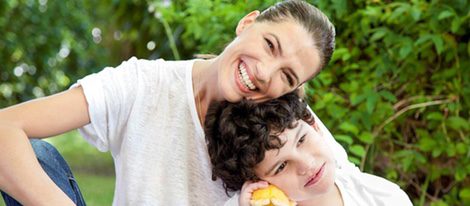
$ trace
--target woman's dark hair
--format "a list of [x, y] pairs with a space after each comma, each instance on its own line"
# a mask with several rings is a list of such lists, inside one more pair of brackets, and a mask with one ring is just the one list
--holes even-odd
[[276, 4], [263, 11], [256, 19], [257, 22], [269, 21], [270, 22], [279, 22], [292, 19], [301, 24], [311, 35], [316, 48], [318, 49], [320, 57], [320, 62], [319, 69], [321, 70], [327, 65], [331, 58], [335, 45], [335, 28], [326, 15], [320, 10], [314, 6], [306, 2], [299, 0], [287, 0]]
[[222, 179], [226, 192], [240, 190], [245, 181], [250, 180], [259, 180], [254, 171], [254, 167], [263, 160], [267, 150], [278, 149], [284, 144], [278, 136], [281, 133], [287, 128], [291, 128], [295, 127], [296, 120], [303, 120], [312, 125], [315, 120], [308, 110], [306, 103], [299, 98], [296, 90], [276, 99], [271, 100], [261, 103], [255, 103], [251, 101], [245, 100], [238, 103], [231, 103], [226, 101], [212, 103], [207, 112], [205, 123], [205, 134], [212, 166], [212, 178], [214, 181], [218, 177]]

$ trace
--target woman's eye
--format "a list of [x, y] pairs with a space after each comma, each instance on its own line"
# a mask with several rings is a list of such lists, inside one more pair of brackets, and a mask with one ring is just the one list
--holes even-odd
[[273, 50], [274, 52], [274, 45], [269, 39], [265, 38], [266, 43], [272, 52]]
[[305, 142], [305, 140], [306, 136], [304, 135], [301, 137], [300, 137], [297, 143], [298, 147], [299, 146], [303, 143]]
[[287, 164], [287, 162], [284, 162], [276, 169], [275, 174], [276, 175], [281, 172], [283, 171]]
[[286, 78], [287, 79], [290, 86], [294, 86], [294, 80], [293, 79], [287, 72], [283, 72]]

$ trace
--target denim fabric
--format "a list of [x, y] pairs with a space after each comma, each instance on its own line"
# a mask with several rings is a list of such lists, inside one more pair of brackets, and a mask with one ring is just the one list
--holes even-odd
[[[42, 167], [53, 181], [74, 201], [77, 206], [84, 206], [86, 205], [76, 181], [68, 165], [64, 159], [56, 149], [55, 147], [44, 141], [34, 139], [30, 141], [35, 153]], [[2, 195], [7, 206], [15, 206], [22, 205], [5, 193], [2, 192]]]

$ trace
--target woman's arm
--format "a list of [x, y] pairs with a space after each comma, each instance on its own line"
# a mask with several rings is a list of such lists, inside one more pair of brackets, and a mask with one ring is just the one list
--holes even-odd
[[0, 189], [7, 193], [20, 202], [25, 205], [73, 205], [73, 202], [54, 183], [47, 175], [41, 167], [37, 160], [30, 144], [27, 138], [42, 138], [56, 135], [88, 124], [90, 120], [88, 113], [87, 105], [82, 88], [77, 87], [70, 90], [54, 95], [20, 104], [0, 110]]

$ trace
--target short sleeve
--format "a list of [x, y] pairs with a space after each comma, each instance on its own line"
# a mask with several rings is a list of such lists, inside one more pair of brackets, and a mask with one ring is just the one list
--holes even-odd
[[76, 83], [72, 87], [82, 86], [88, 105], [88, 110], [90, 118], [90, 123], [79, 129], [79, 131], [87, 141], [93, 145], [99, 150], [104, 152], [109, 151], [113, 144], [120, 144], [122, 140], [122, 130], [124, 129], [133, 104], [136, 98], [136, 92], [138, 89], [138, 70], [137, 59], [134, 57], [115, 68], [108, 67], [97, 73], [87, 76]]

